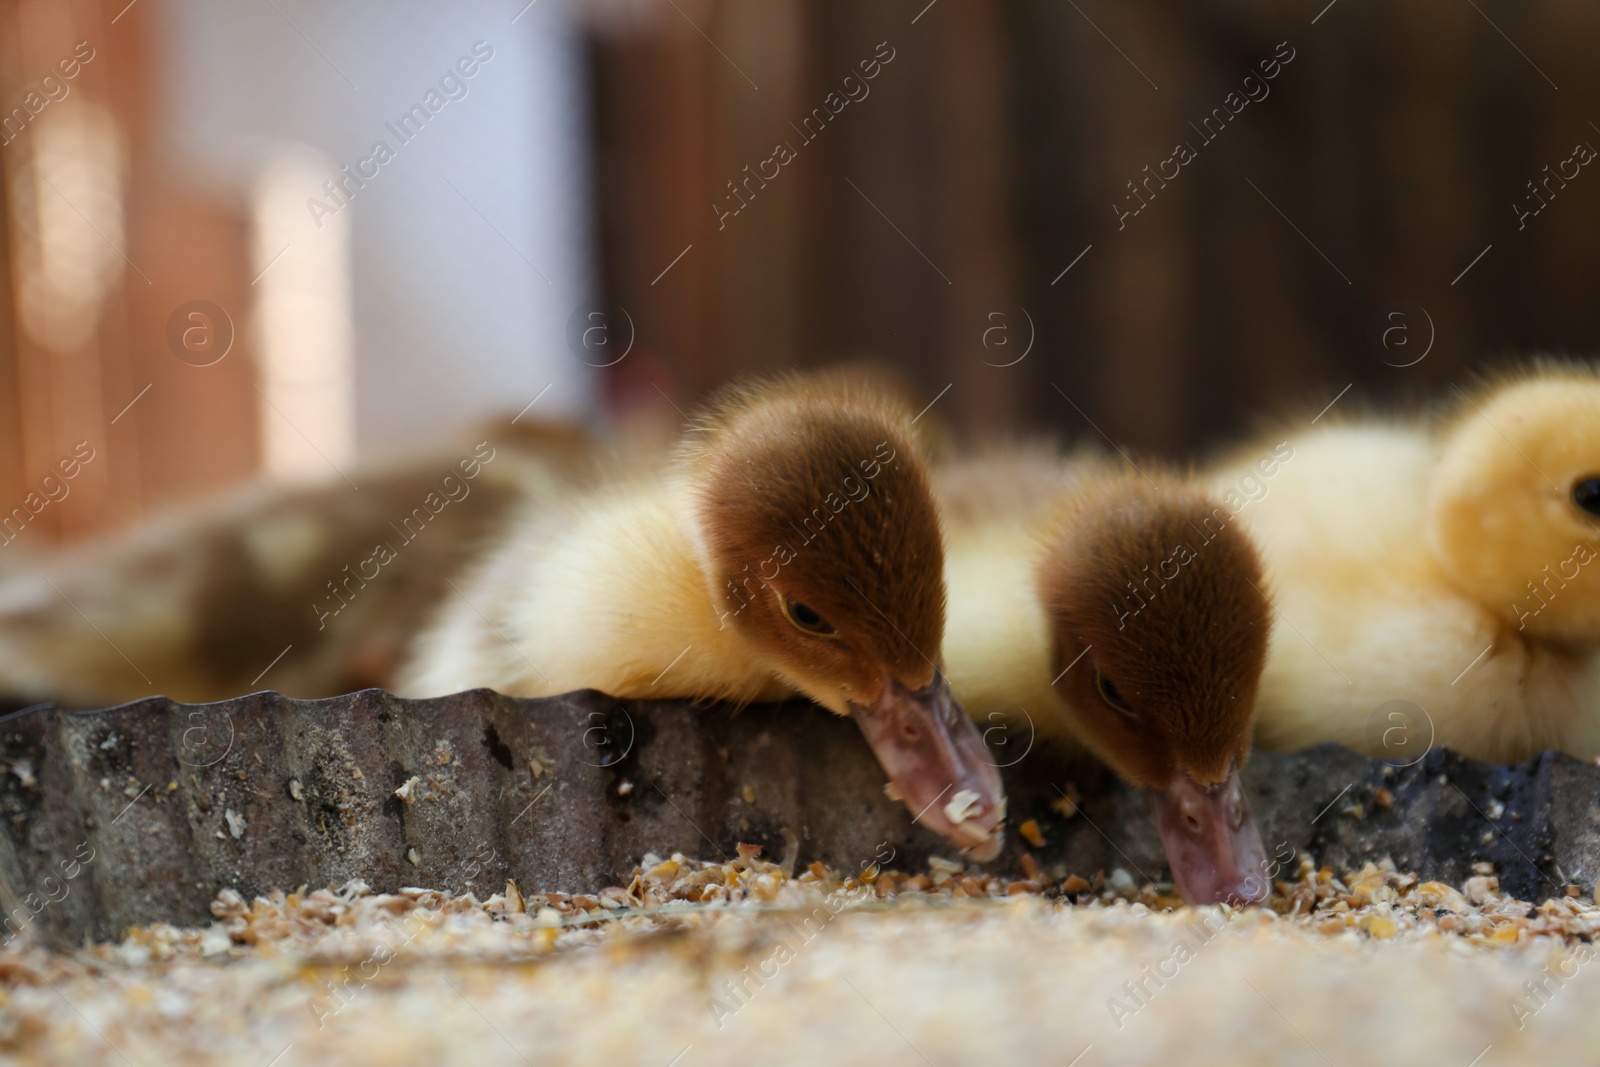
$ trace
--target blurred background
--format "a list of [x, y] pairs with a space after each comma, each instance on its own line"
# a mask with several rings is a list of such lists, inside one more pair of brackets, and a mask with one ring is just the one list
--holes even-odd
[[0, 0], [0, 510], [10, 514], [62, 460], [92, 449], [65, 496], [31, 516], [23, 534], [36, 547], [121, 525], [149, 509], [250, 477], [331, 477], [351, 463], [490, 415], [671, 418], [733, 374], [858, 359], [895, 367], [945, 420], [968, 435], [1038, 431], [1180, 458], [1242, 431], [1261, 410], [1383, 403], [1439, 393], [1532, 350], [1591, 354], [1600, 335], [1599, 82], [1600, 6], [1555, 0], [1211, 0], [1181, 5], [1135, 0], [591, 0], [468, 0], [447, 5], [346, 0]]

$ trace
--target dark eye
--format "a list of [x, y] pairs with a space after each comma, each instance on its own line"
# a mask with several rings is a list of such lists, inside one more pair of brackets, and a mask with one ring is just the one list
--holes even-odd
[[804, 603], [786, 598], [783, 603], [786, 615], [795, 626], [807, 632], [823, 636], [834, 635], [835, 629], [820, 614]]
[[1110, 679], [1102, 673], [1096, 672], [1096, 685], [1101, 698], [1112, 708], [1125, 715], [1133, 715], [1132, 710]]
[[1600, 477], [1587, 477], [1579, 480], [1575, 483], [1572, 492], [1573, 502], [1581, 509], [1591, 514], [1600, 515]]

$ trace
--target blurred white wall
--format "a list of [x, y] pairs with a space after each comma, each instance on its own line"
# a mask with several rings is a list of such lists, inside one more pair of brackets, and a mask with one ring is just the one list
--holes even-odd
[[[326, 397], [281, 415], [333, 462], [352, 447], [364, 453], [423, 437], [487, 413], [515, 413], [548, 387], [533, 413], [582, 412], [592, 403], [592, 371], [566, 348], [566, 322], [576, 307], [596, 295], [585, 73], [580, 29], [559, 0], [454, 0], [450, 3], [296, 0], [162, 0], [166, 121], [176, 158], [257, 204], [256, 263], [282, 288], [329, 292], [329, 300], [348, 300], [348, 342], [332, 335], [309, 350], [288, 340], [262, 347], [262, 359], [285, 361], [277, 376], [326, 384], [352, 400]], [[302, 162], [315, 152], [328, 173], [313, 183]], [[306, 174], [304, 192], [285, 192], [283, 174]], [[294, 338], [293, 324], [266, 324], [268, 337]], [[342, 261], [349, 265], [343, 286], [326, 275]], [[347, 427], [338, 427], [335, 409], [353, 404]], [[343, 190], [331, 195], [321, 181], [342, 182]], [[320, 366], [295, 369], [296, 358]]]

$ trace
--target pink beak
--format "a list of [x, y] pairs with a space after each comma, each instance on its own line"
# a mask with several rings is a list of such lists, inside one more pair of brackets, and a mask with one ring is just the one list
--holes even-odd
[[997, 768], [977, 728], [960, 707], [940, 673], [927, 688], [914, 692], [897, 682], [886, 687], [883, 696], [872, 705], [852, 705], [852, 714], [900, 797], [916, 819], [963, 849], [970, 858], [983, 862], [993, 859], [1003, 846], [1004, 791]]
[[1148, 790], [1155, 820], [1177, 888], [1185, 900], [1192, 904], [1230, 903], [1241, 904], [1263, 901], [1270, 891], [1266, 852], [1234, 769], [1222, 782], [1202, 787], [1181, 769], [1166, 787]]

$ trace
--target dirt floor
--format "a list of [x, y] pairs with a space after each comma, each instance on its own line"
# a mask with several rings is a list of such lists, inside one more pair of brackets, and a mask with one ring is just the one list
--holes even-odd
[[1340, 875], [1305, 864], [1280, 883], [1270, 909], [1182, 908], [1147, 885], [999, 883], [943, 863], [917, 877], [870, 868], [848, 878], [815, 866], [795, 877], [747, 852], [727, 865], [648, 857], [630, 884], [593, 897], [523, 894], [513, 886], [485, 902], [418, 889], [376, 895], [361, 884], [246, 901], [224, 891], [208, 929], [138, 929], [120, 943], [57, 953], [17, 939], [0, 954], [0, 1059], [13, 1063], [105, 1065], [212, 1064], [266, 1067], [318, 1064], [641, 1064], [647, 1067], [766, 1063], [853, 1065], [1200, 1063], [1484, 1067], [1501, 1064], [1591, 1062], [1600, 1046], [1599, 969], [1587, 968], [1600, 911], [1590, 899], [1568, 896], [1536, 906], [1502, 896], [1491, 873], [1452, 888], [1372, 866]]

